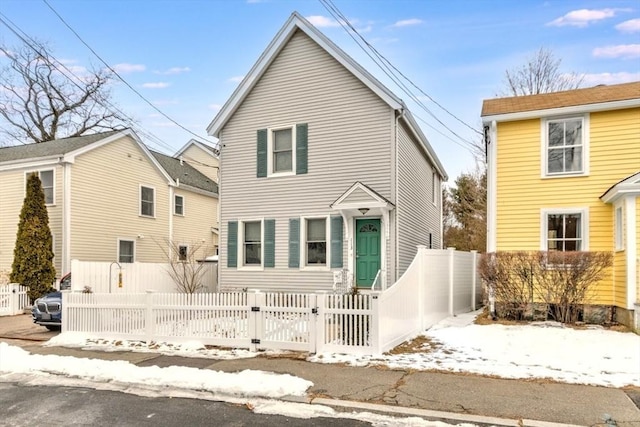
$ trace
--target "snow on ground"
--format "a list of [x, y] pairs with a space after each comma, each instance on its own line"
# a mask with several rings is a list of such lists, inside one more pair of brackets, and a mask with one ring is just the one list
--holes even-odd
[[[313, 363], [345, 363], [356, 366], [383, 365], [394, 368], [464, 372], [508, 378], [547, 378], [563, 382], [618, 387], [629, 385], [640, 386], [640, 336], [597, 328], [575, 329], [551, 322], [534, 323], [527, 325], [477, 325], [472, 323], [479, 311], [445, 319], [418, 337], [423, 347], [402, 353], [371, 356], [352, 356], [341, 354], [318, 354], [307, 358]], [[0, 343], [0, 381], [15, 381], [23, 383], [69, 385], [118, 390], [142, 395], [207, 398], [245, 404], [260, 413], [274, 413], [300, 417], [345, 417], [345, 413], [335, 411], [328, 407], [270, 400], [294, 396], [304, 396], [312, 382], [290, 375], [248, 370], [237, 373], [228, 373], [184, 367], [139, 367], [126, 361], [108, 361], [64, 356], [31, 354], [18, 347]], [[64, 333], [50, 340], [46, 345], [76, 347], [107, 351], [140, 351], [192, 357], [219, 359], [254, 357], [260, 354], [244, 350], [206, 349], [199, 341], [179, 345], [159, 344], [148, 347], [140, 342], [89, 340], [80, 334]], [[367, 421], [377, 426], [393, 425], [430, 426], [446, 425], [413, 418], [398, 423], [400, 419], [362, 412], [346, 415], [351, 418]]]
[[358, 366], [374, 365], [385, 365], [391, 368], [410, 368], [420, 370], [440, 370], [454, 372], [462, 372], [516, 379], [545, 378], [567, 383], [620, 387], [628, 385], [640, 386], [640, 335], [618, 332], [599, 327], [576, 329], [554, 322], [535, 322], [528, 325], [477, 325], [472, 322], [480, 312], [473, 312], [445, 319], [421, 335], [427, 342], [423, 352], [376, 356], [354, 356], [334, 354], [320, 354], [310, 357], [311, 361], [327, 363], [345, 363]]

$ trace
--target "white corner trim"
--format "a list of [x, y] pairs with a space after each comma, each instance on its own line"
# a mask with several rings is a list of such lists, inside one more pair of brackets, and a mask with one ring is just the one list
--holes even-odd
[[627, 269], [626, 274], [627, 284], [626, 282], [627, 292], [626, 298], [627, 302], [627, 309], [633, 310], [636, 299], [636, 287], [640, 286], [640, 283], [636, 283], [636, 279], [638, 274], [637, 267], [638, 247], [636, 223], [635, 219], [639, 213], [636, 210], [636, 198], [639, 196], [633, 197], [629, 196], [625, 198], [625, 207], [623, 215], [626, 222], [625, 248], [626, 252], [626, 265]]
[[490, 142], [487, 147], [488, 151], [487, 156], [488, 157], [487, 180], [488, 189], [487, 194], [487, 248], [487, 252], [495, 252], [497, 249], [497, 166], [497, 148], [498, 140], [497, 125], [496, 121], [492, 121], [490, 131]]

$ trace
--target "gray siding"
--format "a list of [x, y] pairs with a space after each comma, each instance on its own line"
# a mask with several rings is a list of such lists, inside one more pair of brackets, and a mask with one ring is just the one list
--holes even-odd
[[[331, 270], [313, 271], [288, 268], [288, 224], [291, 217], [338, 214], [328, 207], [355, 182], [359, 180], [392, 201], [391, 174], [393, 110], [302, 32], [298, 31], [276, 58], [221, 132], [222, 151], [221, 158], [221, 270], [220, 283], [222, 288], [253, 288], [289, 290], [330, 289], [333, 283]], [[296, 123], [308, 123], [308, 174], [270, 178], [256, 178], [256, 130], [265, 128]], [[275, 268], [267, 268], [259, 273], [226, 267], [226, 241], [228, 221], [256, 218], [275, 219]], [[347, 266], [347, 241], [343, 248], [343, 264]]]
[[398, 175], [397, 216], [398, 268], [397, 277], [403, 274], [417, 253], [416, 245], [429, 245], [429, 233], [432, 232], [433, 248], [441, 248], [440, 205], [441, 201], [440, 186], [438, 185], [436, 195], [436, 204], [432, 203], [432, 190], [433, 186], [432, 177], [434, 169], [407, 128], [401, 123], [398, 129]]

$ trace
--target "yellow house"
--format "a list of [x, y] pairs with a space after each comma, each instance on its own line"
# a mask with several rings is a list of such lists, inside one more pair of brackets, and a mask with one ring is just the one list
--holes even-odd
[[553, 93], [484, 100], [481, 114], [486, 135], [488, 164], [487, 251], [550, 250], [608, 251], [613, 254], [614, 264], [607, 278], [599, 283], [593, 304], [609, 307], [613, 316], [620, 322], [640, 328], [640, 81]]
[[177, 251], [179, 257], [188, 257], [190, 253], [202, 258], [215, 254], [218, 243], [218, 186], [214, 180], [204, 175], [182, 158], [162, 154], [148, 149], [132, 130], [126, 129], [39, 143], [0, 148], [0, 272], [8, 272], [11, 268], [20, 211], [23, 204], [27, 175], [37, 173], [42, 181], [53, 240], [54, 262], [58, 278], [70, 271], [71, 260], [111, 262], [167, 262], [166, 252]]

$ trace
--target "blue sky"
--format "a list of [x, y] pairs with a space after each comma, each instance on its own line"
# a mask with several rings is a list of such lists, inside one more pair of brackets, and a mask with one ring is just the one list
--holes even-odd
[[[88, 45], [146, 99], [171, 118], [204, 140], [216, 141], [206, 135], [206, 127], [293, 11], [299, 12], [406, 102], [440, 158], [452, 181], [461, 173], [474, 169], [474, 158], [449, 128], [466, 141], [477, 141], [479, 136], [424, 96], [421, 98], [435, 118], [417, 105], [378, 68], [335, 20], [320, 0], [155, 0], [46, 0]], [[505, 70], [520, 65], [541, 47], [551, 49], [562, 61], [561, 70], [585, 75], [584, 86], [640, 80], [640, 0], [537, 1], [459, 0], [437, 1], [395, 0], [333, 0], [333, 4], [343, 13], [362, 36], [423, 91], [467, 125], [479, 129], [482, 99], [494, 97], [501, 89]], [[0, 16], [31, 37], [50, 42], [56, 58], [81, 72], [83, 67], [102, 65], [98, 58], [74, 35], [42, 0], [1, 0]], [[152, 149], [172, 154], [194, 136], [163, 117], [120, 81], [113, 86], [113, 97], [116, 104], [138, 123], [138, 133]], [[17, 43], [17, 37], [0, 23], [0, 40], [11, 45]]]

